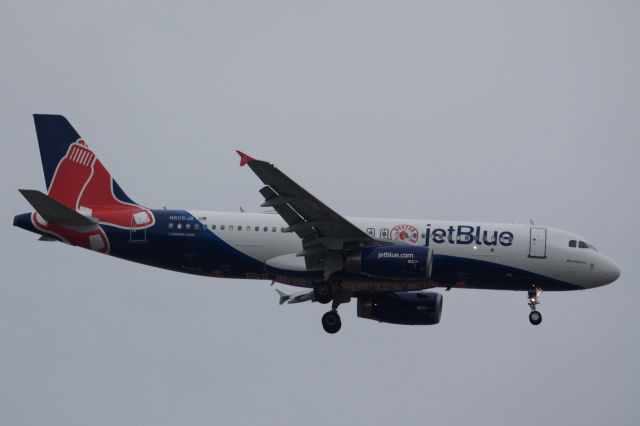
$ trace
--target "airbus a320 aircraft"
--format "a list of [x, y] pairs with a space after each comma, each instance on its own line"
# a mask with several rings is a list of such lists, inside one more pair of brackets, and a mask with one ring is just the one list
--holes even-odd
[[356, 297], [358, 317], [396, 324], [437, 324], [441, 320], [442, 294], [423, 290], [439, 287], [527, 291], [531, 324], [540, 325], [542, 318], [537, 308], [541, 291], [583, 290], [608, 284], [620, 277], [618, 266], [583, 238], [566, 231], [530, 224], [479, 223], [448, 221], [343, 217], [313, 196], [270, 163], [254, 159], [238, 150], [241, 166], [247, 165], [264, 184], [260, 192], [265, 201], [260, 205], [274, 210], [278, 214], [154, 209], [145, 208], [128, 197], [93, 152], [65, 118], [58, 115], [34, 115], [47, 192], [19, 190], [36, 211], [15, 216], [13, 225], [41, 235], [40, 240], [62, 242], [147, 265], [203, 276], [266, 280], [306, 288], [302, 293], [290, 295], [278, 290], [281, 304], [311, 301], [333, 305], [322, 318], [323, 329], [334, 334], [342, 327], [337, 307]]

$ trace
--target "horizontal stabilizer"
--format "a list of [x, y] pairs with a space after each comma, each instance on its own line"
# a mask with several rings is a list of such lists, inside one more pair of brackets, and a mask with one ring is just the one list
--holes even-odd
[[96, 227], [98, 223], [95, 219], [85, 216], [53, 199], [47, 195], [37, 190], [29, 190], [21, 189], [19, 191], [27, 200], [39, 214], [43, 218], [48, 222], [54, 223], [67, 228], [82, 232], [87, 231]]
[[279, 304], [281, 305], [285, 303], [293, 304], [308, 301], [315, 301], [314, 290], [308, 291], [304, 291], [292, 294], [288, 294], [278, 289], [275, 289], [279, 296]]
[[277, 294], [278, 292], [279, 298], [279, 304], [281, 305], [288, 301], [290, 298], [290, 296], [282, 291], [278, 289], [276, 289]]

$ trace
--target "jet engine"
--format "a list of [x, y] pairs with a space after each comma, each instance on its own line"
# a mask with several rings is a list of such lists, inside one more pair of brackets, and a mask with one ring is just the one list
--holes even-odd
[[358, 296], [357, 311], [358, 317], [375, 320], [388, 323], [410, 325], [433, 325], [439, 323], [441, 315], [443, 298], [441, 294], [433, 292], [398, 292], [396, 293], [389, 293], [371, 294]]
[[429, 278], [431, 274], [432, 264], [432, 253], [427, 246], [410, 246], [396, 246], [374, 247], [365, 248], [351, 253], [345, 259], [345, 272], [361, 274], [377, 278], [403, 280], [425, 280]]

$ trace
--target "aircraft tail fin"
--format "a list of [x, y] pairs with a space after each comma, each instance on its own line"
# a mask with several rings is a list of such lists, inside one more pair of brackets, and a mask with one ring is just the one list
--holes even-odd
[[103, 207], [112, 208], [114, 204], [135, 204], [123, 191], [97, 157], [65, 117], [58, 115], [34, 114], [34, 120], [39, 146], [45, 180], [49, 197], [74, 210], [79, 210], [81, 206], [90, 209]]

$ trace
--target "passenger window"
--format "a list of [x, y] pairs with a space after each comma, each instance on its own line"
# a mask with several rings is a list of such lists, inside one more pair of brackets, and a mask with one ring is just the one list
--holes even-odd
[[280, 231], [283, 232], [285, 231], [285, 228], [283, 227], [281, 227]]
[[583, 241], [579, 241], [578, 243], [578, 247], [581, 248], [589, 248], [589, 245]]
[[272, 232], [276, 232], [276, 227], [274, 227], [276, 226], [272, 227]]
[[182, 228], [182, 224], [180, 223], [177, 224], [177, 229], [181, 229]]
[[223, 230], [225, 230], [225, 225], [221, 225], [220, 229]]
[[229, 230], [232, 231], [234, 230], [234, 226], [233, 225], [229, 225]]
[[199, 230], [200, 227], [199, 224], [195, 224], [194, 227], [195, 230]]
[[237, 230], [240, 231], [242, 231], [242, 226], [237, 226]]
[[264, 232], [268, 232], [268, 227], [265, 226], [263, 229]]
[[191, 224], [186, 224], [185, 226], [185, 230], [186, 228], [187, 230], [191, 228]]
[[216, 229], [216, 225], [214, 224], [212, 224], [211, 227], [212, 230], [215, 230]]
[[367, 228], [367, 232], [370, 236], [375, 237], [375, 229], [373, 228]]
[[570, 240], [569, 243], [569, 247], [575, 248], [576, 246], [576, 240]]
[[259, 226], [255, 226], [254, 230], [256, 231], [254, 232], [259, 232], [260, 227]]
[[389, 230], [386, 228], [384, 228], [380, 230], [380, 238], [387, 239], [389, 238]]
[[173, 229], [174, 225], [173, 223], [169, 223], [168, 227], [169, 229]]

